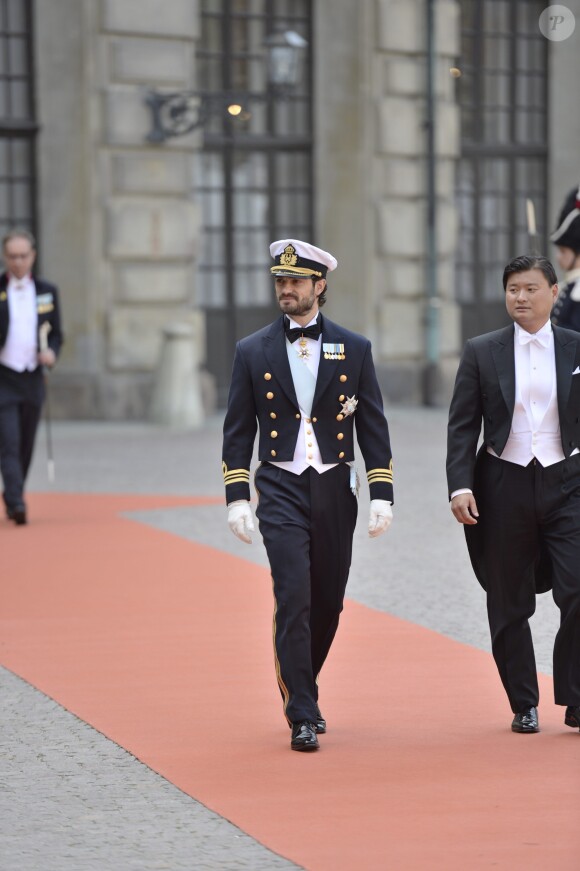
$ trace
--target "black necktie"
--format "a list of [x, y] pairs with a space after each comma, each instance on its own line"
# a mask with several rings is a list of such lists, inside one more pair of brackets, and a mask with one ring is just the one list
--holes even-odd
[[306, 328], [296, 328], [290, 327], [290, 323], [287, 319], [285, 326], [286, 337], [292, 344], [302, 336], [317, 340], [321, 333], [321, 325], [317, 322]]

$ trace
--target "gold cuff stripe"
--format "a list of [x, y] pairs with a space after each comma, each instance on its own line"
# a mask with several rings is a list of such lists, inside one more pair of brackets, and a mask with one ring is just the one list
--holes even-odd
[[390, 479], [392, 482], [393, 474], [392, 469], [380, 468], [368, 470], [367, 475], [368, 481], [379, 479]]
[[250, 473], [249, 469], [240, 468], [238, 469], [234, 469], [230, 470], [224, 469], [223, 472], [224, 479], [227, 479], [232, 476], [236, 476], [245, 475], [249, 480]]

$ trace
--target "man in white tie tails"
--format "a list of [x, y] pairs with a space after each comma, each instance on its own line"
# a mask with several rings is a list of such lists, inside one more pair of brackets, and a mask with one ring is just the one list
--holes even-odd
[[354, 422], [367, 473], [371, 499], [368, 532], [374, 538], [388, 529], [392, 519], [392, 459], [388, 430], [368, 340], [331, 322], [320, 313], [327, 294], [326, 274], [338, 266], [333, 255], [301, 240], [284, 239], [270, 245], [275, 290], [282, 316], [270, 325], [237, 343], [224, 428], [223, 467], [229, 527], [240, 540], [250, 543], [254, 527], [250, 503], [250, 461], [259, 424], [259, 464], [254, 481], [259, 498], [257, 516], [272, 571], [275, 604], [274, 631], [276, 673], [287, 720], [292, 729], [291, 748], [302, 752], [319, 749], [317, 735], [327, 730], [318, 703], [318, 676], [336, 633], [351, 562], [353, 536], [357, 515], [358, 483], [354, 468]]
[[[449, 414], [447, 472], [451, 511], [464, 528], [474, 572], [487, 593], [487, 606], [494, 658], [513, 712], [512, 731], [520, 733], [538, 732], [538, 683], [529, 620], [535, 609], [535, 594], [552, 588], [554, 600], [561, 612], [561, 623], [554, 644], [554, 689], [556, 705], [565, 706], [565, 725], [580, 727], [580, 333], [550, 325], [550, 313], [558, 292], [555, 270], [545, 256], [519, 256], [505, 267], [503, 278], [507, 310], [515, 325], [468, 340], [460, 363]], [[483, 420], [483, 446], [475, 457]]]
[[[55, 286], [32, 274], [37, 251], [34, 238], [27, 230], [13, 230], [3, 238], [2, 251], [7, 271], [0, 275], [0, 468], [3, 480], [3, 498], [8, 519], [20, 526], [28, 522], [23, 490], [33, 453], [35, 438], [45, 395], [43, 367], [54, 367], [63, 340], [60, 317], [58, 290]], [[40, 338], [44, 330], [48, 330], [47, 347], [43, 347]]]

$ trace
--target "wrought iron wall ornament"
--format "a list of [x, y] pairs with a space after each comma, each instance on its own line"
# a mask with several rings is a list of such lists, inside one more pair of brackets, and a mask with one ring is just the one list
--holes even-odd
[[212, 115], [228, 112], [232, 117], [244, 117], [244, 107], [257, 102], [264, 102], [273, 96], [279, 99], [287, 98], [300, 79], [302, 55], [308, 44], [304, 38], [294, 31], [276, 31], [264, 40], [268, 87], [264, 93], [223, 91], [213, 93], [185, 90], [171, 93], [147, 90], [144, 101], [151, 111], [151, 129], [146, 138], [149, 143], [161, 144], [170, 138], [187, 134], [205, 125]]

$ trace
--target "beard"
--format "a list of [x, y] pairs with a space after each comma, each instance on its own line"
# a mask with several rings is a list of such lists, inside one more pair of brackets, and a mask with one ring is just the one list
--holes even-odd
[[313, 287], [311, 293], [308, 297], [301, 299], [296, 299], [288, 297], [283, 299], [279, 298], [278, 301], [281, 309], [283, 313], [293, 316], [299, 316], [304, 315], [311, 311], [314, 307], [316, 302], [316, 295]]

